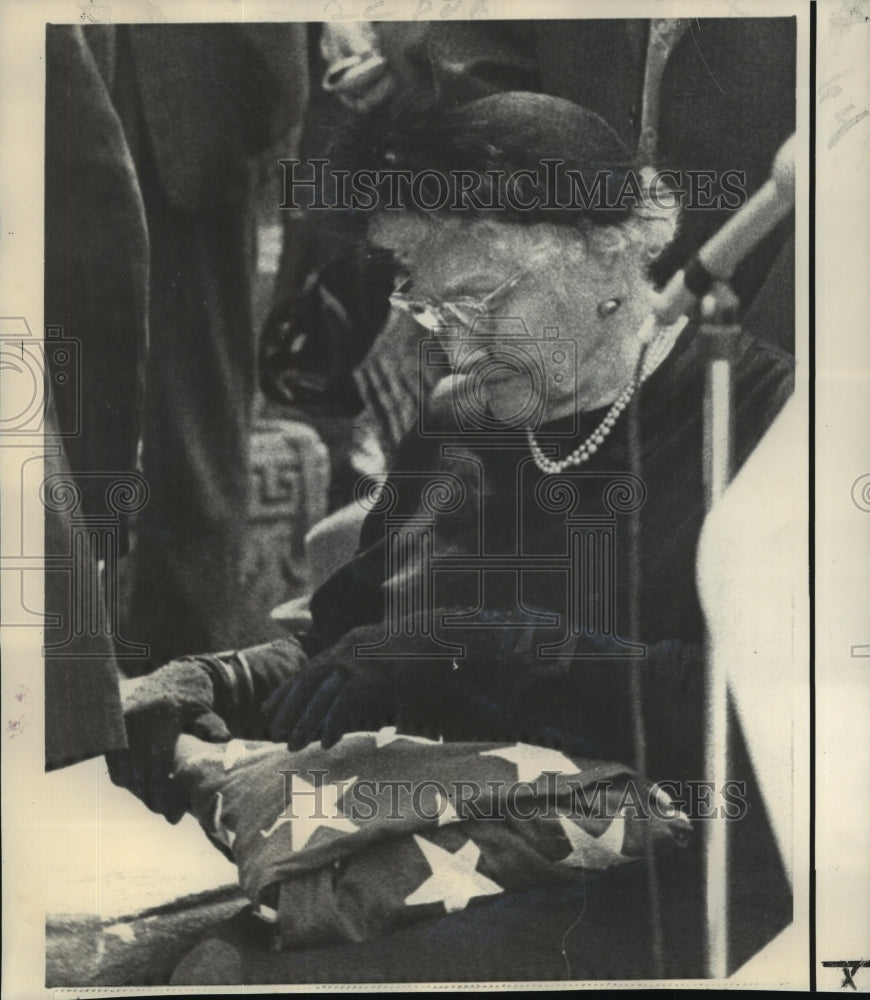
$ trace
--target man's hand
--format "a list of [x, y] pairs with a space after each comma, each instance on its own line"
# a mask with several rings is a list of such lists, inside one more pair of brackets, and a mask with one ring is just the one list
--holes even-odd
[[171, 823], [179, 822], [187, 808], [187, 796], [173, 781], [171, 775], [176, 741], [181, 733], [189, 733], [209, 742], [226, 742], [232, 738], [224, 722], [214, 711], [214, 692], [209, 672], [194, 659], [181, 659], [170, 663], [144, 678], [120, 684], [129, 748], [106, 755], [111, 779], [115, 784], [130, 790], [153, 811], [163, 814]]

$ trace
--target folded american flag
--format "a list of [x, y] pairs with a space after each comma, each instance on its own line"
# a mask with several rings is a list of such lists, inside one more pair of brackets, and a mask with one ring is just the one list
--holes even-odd
[[208, 835], [239, 867], [240, 884], [263, 918], [276, 924], [276, 946], [287, 949], [371, 939], [410, 922], [461, 910], [499, 895], [578, 878], [583, 871], [636, 861], [662, 841], [684, 845], [692, 827], [664, 792], [617, 763], [568, 757], [557, 750], [523, 744], [442, 743], [385, 729], [378, 732], [351, 733], [327, 751], [317, 742], [296, 753], [279, 744], [238, 741], [216, 746], [186, 736], [178, 743], [176, 779], [191, 791], [191, 809]]

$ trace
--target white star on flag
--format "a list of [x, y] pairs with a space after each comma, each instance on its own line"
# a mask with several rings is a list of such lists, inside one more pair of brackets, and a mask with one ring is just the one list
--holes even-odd
[[463, 911], [472, 898], [503, 893], [505, 889], [476, 871], [476, 865], [480, 857], [480, 849], [472, 840], [468, 840], [456, 853], [452, 853], [415, 834], [414, 839], [427, 861], [432, 873], [419, 887], [403, 900], [407, 906], [438, 902], [443, 902], [447, 913]]
[[558, 751], [522, 743], [518, 743], [512, 747], [481, 752], [481, 756], [492, 756], [501, 758], [512, 763], [517, 767], [518, 781], [524, 782], [535, 780], [546, 772], [554, 772], [566, 776], [579, 774], [580, 770], [575, 763]]
[[[180, 763], [181, 768], [188, 770], [201, 763], [214, 764], [223, 757], [223, 750], [218, 748], [215, 744], [206, 743], [188, 734], [182, 734], [179, 738], [176, 750], [176, 761]], [[191, 745], [198, 747], [194, 750], [190, 750]], [[169, 776], [174, 777], [175, 771]]]
[[437, 816], [437, 823], [438, 827], [452, 823], [461, 821], [461, 817], [457, 814], [453, 805], [449, 798], [445, 798], [436, 788], [434, 791], [435, 803], [438, 811]]
[[222, 817], [223, 797], [221, 793], [216, 793], [214, 812], [212, 819], [212, 833], [213, 837], [223, 844], [231, 851], [236, 837], [236, 833], [224, 824]]
[[234, 739], [227, 743], [223, 752], [223, 767], [225, 771], [232, 769], [236, 764], [242, 761], [281, 751], [274, 743], [266, 743], [259, 746], [248, 747], [244, 740]]
[[[228, 771], [241, 761], [280, 752], [280, 747], [274, 743], [262, 743], [248, 747], [244, 740], [234, 739], [220, 747], [214, 744], [206, 743], [184, 733], [179, 743], [184, 746], [181, 756], [181, 767], [189, 769], [202, 763], [215, 764], [220, 760], [224, 771]], [[198, 748], [192, 751], [188, 749], [191, 745]]]
[[375, 742], [376, 748], [381, 748], [390, 744], [399, 739], [403, 739], [410, 742], [435, 745], [443, 742], [443, 737], [437, 742], [427, 738], [397, 733], [396, 726], [388, 726], [380, 729], [375, 735]]
[[560, 824], [572, 847], [572, 853], [561, 859], [559, 863], [575, 867], [589, 869], [600, 869], [634, 860], [622, 853], [625, 836], [626, 816], [620, 811], [600, 837], [594, 837], [565, 815], [559, 817]]
[[281, 826], [290, 823], [291, 851], [301, 851], [319, 828], [326, 828], [338, 833], [356, 833], [359, 828], [343, 815], [338, 806], [338, 799], [345, 789], [356, 781], [356, 777], [344, 779], [337, 785], [325, 783], [317, 788], [292, 773], [291, 777], [290, 800], [286, 808], [295, 814], [291, 816], [280, 815], [268, 830], [261, 830], [261, 836], [268, 839]]
[[340, 744], [347, 740], [355, 740], [363, 737], [374, 738], [376, 748], [379, 749], [388, 745], [397, 740], [401, 739], [417, 743], [434, 745], [443, 744], [443, 736], [437, 742], [427, 738], [398, 733], [396, 726], [386, 726], [377, 731], [368, 730], [351, 732], [343, 734], [338, 742]]

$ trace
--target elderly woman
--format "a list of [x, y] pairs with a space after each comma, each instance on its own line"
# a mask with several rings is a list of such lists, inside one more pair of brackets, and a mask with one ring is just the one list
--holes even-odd
[[[639, 338], [653, 295], [646, 268], [673, 235], [676, 212], [650, 198], [618, 138], [600, 118], [564, 100], [529, 94], [504, 94], [388, 128], [367, 150], [369, 168], [438, 171], [449, 188], [376, 213], [369, 228], [373, 244], [393, 251], [403, 273], [392, 301], [423, 325], [419, 362], [441, 374], [384, 483], [360, 485], [359, 500], [369, 507], [356, 556], [316, 591], [308, 635], [252, 650], [171, 663], [143, 683], [129, 701], [128, 725], [150, 728], [150, 754], [159, 772], [180, 728], [208, 740], [269, 737], [288, 748], [246, 744], [261, 768], [247, 771], [247, 788], [268, 770], [344, 766], [351, 783], [370, 765], [360, 739], [371, 733], [381, 754], [398, 740], [431, 761], [474, 746], [474, 758], [510, 760], [520, 782], [566, 769], [595, 776], [604, 761], [634, 767], [647, 780], [669, 783], [689, 813], [704, 815], [685, 795], [701, 773], [703, 622], [695, 582], [696, 545], [704, 514], [702, 434], [703, 361], [693, 323]], [[536, 855], [512, 854], [511, 870], [536, 873], [510, 881], [503, 843], [465, 873], [474, 883], [460, 899], [408, 882], [403, 903], [444, 902], [410, 926], [365, 906], [405, 869], [366, 869], [346, 896], [324, 897], [299, 888], [259, 899], [282, 925], [282, 956], [257, 947], [252, 927], [235, 928], [228, 982], [496, 980], [699, 975], [703, 965], [699, 847], [618, 868], [577, 847], [578, 835], [564, 826], [581, 877], [563, 883], [537, 863], [550, 849], [534, 838]], [[751, 807], [735, 828], [732, 900], [740, 918], [731, 942], [733, 961], [742, 962], [790, 920], [791, 901], [740, 738], [733, 747], [733, 767]], [[240, 789], [217, 768], [205, 779], [189, 761], [176, 761], [176, 782], [155, 779], [145, 799], [174, 818], [191, 800], [210, 833], [260, 887], [297, 871], [262, 846], [290, 816], [266, 809], [255, 837], [243, 819], [259, 804], [232, 805]], [[785, 356], [746, 334], [735, 349], [734, 429], [736, 462], [742, 464], [791, 392], [792, 370]], [[175, 977], [177, 982], [201, 982], [214, 951], [194, 954]], [[326, 839], [357, 836], [347, 798]], [[312, 938], [299, 921], [321, 907], [335, 909]], [[298, 864], [316, 831], [308, 827], [284, 849]], [[528, 186], [558, 160], [562, 167], [545, 193]], [[656, 834], [632, 852], [625, 837], [621, 854], [656, 854]], [[605, 174], [596, 204], [582, 197]], [[466, 849], [455, 842], [443, 848], [455, 859]], [[155, 703], [166, 723], [155, 738]], [[329, 885], [341, 886], [342, 854]], [[368, 922], [348, 929], [361, 906]], [[463, 884], [456, 869], [445, 884]], [[437, 878], [429, 845], [422, 849]]]

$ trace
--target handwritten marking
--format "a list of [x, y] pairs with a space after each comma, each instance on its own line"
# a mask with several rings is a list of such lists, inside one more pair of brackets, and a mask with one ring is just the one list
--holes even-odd
[[462, 0], [454, 0], [454, 2], [445, 2], [442, 7], [439, 13], [439, 17], [442, 19], [449, 19], [462, 5]]
[[832, 24], [846, 26], [858, 23], [867, 23], [870, 19], [870, 13], [862, 0], [851, 4], [847, 2], [842, 5], [840, 10], [832, 12], [831, 17]]
[[852, 72], [851, 70], [844, 70], [831, 77], [819, 87], [819, 103], [823, 103], [824, 101], [837, 96], [842, 92], [842, 88], [834, 82]]
[[[855, 104], [851, 102], [835, 111], [835, 118], [840, 123], [839, 127], [829, 139], [827, 149], [832, 149], [851, 128], [870, 114], [866, 108], [849, 118], [847, 117], [855, 108]], [[836, 82], [849, 74], [853, 71], [849, 69], [835, 74], [827, 79], [818, 89], [817, 99], [820, 104], [827, 100], [837, 97], [843, 93], [843, 88]]]
[[851, 128], [860, 121], [867, 117], [870, 112], [866, 108], [850, 119], [845, 120], [845, 116], [855, 108], [854, 104], [850, 103], [847, 107], [840, 109], [836, 114], [836, 118], [841, 124], [828, 143], [828, 149], [831, 149], [842, 137]]
[[[329, 20], [352, 19], [353, 13], [345, 13], [343, 4], [336, 0], [328, 0], [324, 7], [324, 13]], [[330, 8], [336, 8], [336, 13], [329, 13]]]
[[866, 960], [849, 960], [845, 961], [824, 961], [820, 964], [827, 968], [838, 968], [842, 970], [844, 977], [839, 988], [844, 988], [849, 985], [853, 990], [858, 991], [854, 981], [854, 976], [860, 968], [870, 967], [870, 961]]

